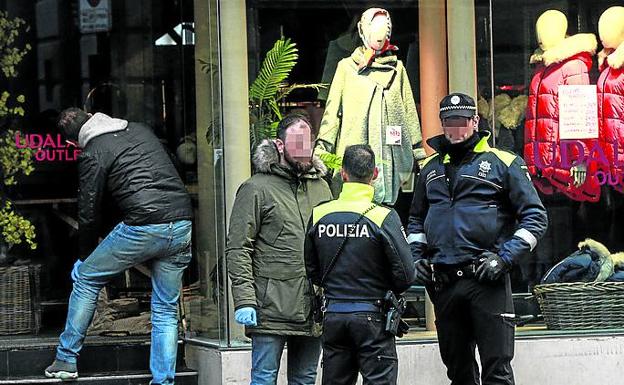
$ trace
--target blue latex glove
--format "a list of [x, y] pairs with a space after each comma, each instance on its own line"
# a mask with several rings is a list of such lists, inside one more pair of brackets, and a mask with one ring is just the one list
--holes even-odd
[[247, 326], [257, 326], [256, 310], [252, 307], [244, 307], [235, 311], [235, 320], [240, 324]]
[[78, 275], [78, 270], [80, 266], [83, 262], [80, 259], [76, 261], [71, 272], [71, 277], [74, 282], [76, 282], [78, 279], [79, 273]]

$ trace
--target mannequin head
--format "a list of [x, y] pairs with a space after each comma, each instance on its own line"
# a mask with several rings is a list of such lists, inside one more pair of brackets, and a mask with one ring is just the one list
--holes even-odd
[[598, 25], [600, 38], [603, 46], [608, 49], [616, 49], [624, 40], [624, 7], [620, 6], [609, 7], [601, 16]]
[[390, 15], [386, 10], [379, 8], [369, 8], [363, 13], [359, 23], [358, 24], [358, 31], [361, 39], [366, 47], [378, 51], [382, 49], [391, 36], [392, 26]]
[[536, 23], [536, 31], [538, 43], [541, 49], [545, 51], [556, 46], [565, 39], [568, 25], [566, 16], [562, 12], [555, 10], [548, 10], [541, 14]]

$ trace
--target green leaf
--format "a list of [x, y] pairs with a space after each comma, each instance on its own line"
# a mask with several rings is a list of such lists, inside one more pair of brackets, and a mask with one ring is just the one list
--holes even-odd
[[296, 84], [289, 85], [281, 88], [276, 99], [280, 100], [284, 98], [289, 95], [293, 91], [299, 89], [314, 89], [318, 92], [322, 89], [328, 88], [329, 84], [325, 83], [304, 84], [294, 83]]
[[[2, 132], [0, 137], [0, 237], [9, 245], [19, 244], [25, 241], [34, 250], [37, 246], [35, 239], [35, 228], [28, 220], [15, 212], [10, 201], [4, 195], [5, 187], [17, 184], [17, 176], [21, 174], [28, 174], [34, 169], [32, 157], [33, 153], [32, 149], [20, 149], [15, 145], [16, 131], [10, 129]], [[32, 48], [29, 44], [23, 45], [17, 37], [22, 33], [29, 30], [24, 20], [10, 17], [6, 11], [0, 11], [0, 78], [14, 78], [18, 76], [18, 68], [24, 57]], [[23, 106], [25, 99], [24, 94], [19, 94], [15, 99], [5, 90], [0, 91], [0, 118], [8, 117], [12, 120], [18, 121], [17, 116], [23, 116], [25, 112]]]
[[277, 118], [277, 120], [281, 120], [282, 119], [282, 115], [277, 104], [276, 100], [268, 100], [267, 103], [272, 111], [275, 115]]
[[332, 169], [340, 169], [342, 166], [342, 157], [340, 157], [334, 154], [328, 153], [323, 153], [319, 155], [319, 156], [327, 168]]
[[258, 75], [252, 84], [249, 91], [250, 99], [261, 105], [266, 100], [275, 99], [281, 84], [289, 75], [291, 71], [296, 64], [298, 57], [298, 50], [295, 43], [293, 43], [288, 39], [280, 38], [275, 44], [271, 50], [269, 50], [263, 62]]

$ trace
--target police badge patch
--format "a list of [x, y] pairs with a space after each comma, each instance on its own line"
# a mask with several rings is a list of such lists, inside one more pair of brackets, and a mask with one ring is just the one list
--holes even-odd
[[485, 160], [482, 160], [479, 165], [479, 169], [478, 176], [483, 177], [481, 178], [486, 178], [488, 173], [491, 171], [491, 163]]

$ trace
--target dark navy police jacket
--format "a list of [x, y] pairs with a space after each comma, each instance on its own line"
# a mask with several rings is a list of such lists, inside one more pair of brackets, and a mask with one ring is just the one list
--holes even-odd
[[[383, 299], [386, 292], [392, 289], [397, 295], [403, 292], [411, 286], [415, 277], [414, 263], [399, 216], [393, 209], [372, 204], [374, 189], [369, 185], [358, 183], [345, 183], [338, 199], [320, 205], [315, 208], [309, 222], [305, 242], [305, 261], [307, 273], [314, 284], [319, 285], [344, 239], [348, 237], [343, 249], [336, 259], [335, 264], [323, 283], [326, 297], [331, 300], [368, 301]], [[363, 212], [365, 214], [358, 223]]]
[[[450, 265], [469, 263], [477, 259], [483, 251], [497, 252], [509, 265], [533, 249], [546, 230], [548, 222], [545, 209], [531, 181], [526, 165], [521, 158], [509, 152], [489, 147], [487, 140], [490, 133], [478, 132], [481, 138], [457, 167], [453, 185], [450, 185], [446, 170], [450, 162], [449, 155], [434, 154], [425, 159], [418, 179], [410, 213], [408, 229], [408, 238], [414, 259], [429, 258], [432, 263]], [[434, 150], [439, 150], [442, 135], [427, 140]]]

